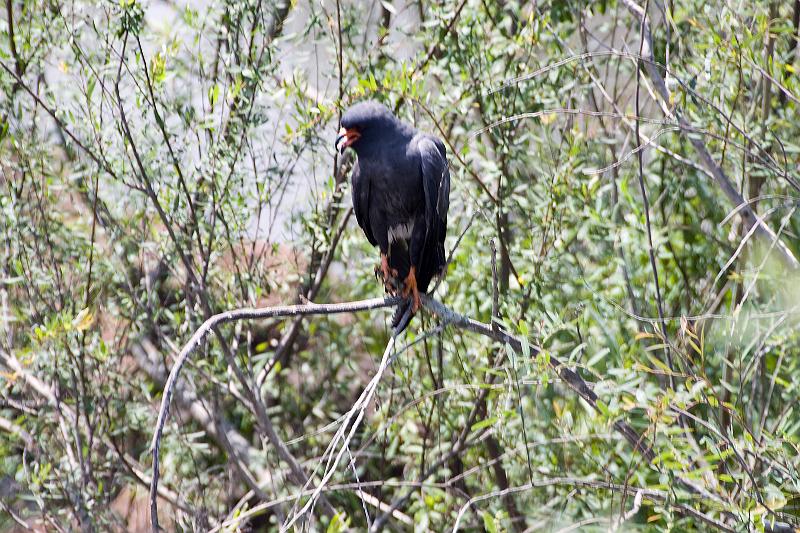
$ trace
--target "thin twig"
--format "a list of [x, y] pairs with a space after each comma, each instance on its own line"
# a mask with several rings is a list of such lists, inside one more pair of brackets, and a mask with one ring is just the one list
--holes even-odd
[[492, 303], [491, 324], [494, 331], [498, 331], [499, 324], [496, 322], [500, 319], [499, 312], [499, 297], [498, 280], [496, 256], [496, 247], [494, 239], [490, 239], [491, 257], [492, 281]]
[[[661, 327], [661, 332], [665, 346], [667, 362], [670, 372], [668, 379], [670, 387], [674, 390], [675, 384], [673, 373], [675, 369], [673, 364], [671, 352], [669, 346], [666, 323], [664, 319], [664, 311], [656, 258], [653, 243], [649, 201], [644, 179], [644, 172], [643, 151], [639, 149], [637, 153], [638, 171], [638, 181], [642, 198], [648, 244], [648, 253], [654, 281], [656, 296], [656, 305]], [[636, 68], [635, 115], [640, 116], [641, 69]], [[641, 56], [645, 45], [645, 40], [651, 37], [644, 32], [645, 19], [643, 17], [641, 22], [639, 55]], [[634, 132], [637, 149], [641, 146], [640, 121], [636, 120], [634, 124]], [[645, 12], [648, 7], [645, 3]]]
[[[315, 503], [334, 473], [345, 451], [349, 449], [349, 444], [358, 428], [367, 408], [375, 393], [385, 371], [398, 352], [395, 351], [396, 336], [393, 335], [388, 342], [378, 369], [350, 410], [323, 454], [323, 458], [328, 457], [324, 473], [320, 482], [302, 508], [298, 511], [281, 527], [281, 531], [287, 531], [307, 512], [312, 509]], [[334, 457], [334, 452], [341, 440], [341, 446]], [[305, 491], [311, 480], [311, 476], [303, 488]], [[344, 436], [349, 426], [349, 432]], [[355, 416], [355, 420], [351, 423]]]

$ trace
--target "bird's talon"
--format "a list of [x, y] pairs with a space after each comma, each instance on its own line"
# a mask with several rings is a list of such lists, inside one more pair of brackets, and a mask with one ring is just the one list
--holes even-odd
[[384, 254], [381, 254], [381, 259], [380, 270], [382, 274], [384, 282], [386, 283], [390, 280], [391, 276], [390, 270], [388, 262], [388, 256]]
[[421, 301], [419, 293], [416, 291], [414, 291], [413, 298], [413, 305], [412, 309], [413, 313], [417, 313], [421, 306]]

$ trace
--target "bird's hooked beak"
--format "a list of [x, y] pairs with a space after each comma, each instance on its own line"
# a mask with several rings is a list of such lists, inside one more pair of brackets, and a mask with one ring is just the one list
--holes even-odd
[[360, 133], [354, 128], [349, 129], [342, 127], [339, 131], [335, 144], [335, 148], [339, 153], [343, 153], [344, 149], [352, 144], [360, 137]]

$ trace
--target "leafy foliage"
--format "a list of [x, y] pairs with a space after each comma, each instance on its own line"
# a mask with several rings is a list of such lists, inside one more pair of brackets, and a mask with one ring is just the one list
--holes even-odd
[[[351, 218], [348, 179], [351, 157], [332, 153], [340, 110], [359, 98], [378, 98], [415, 126], [440, 135], [448, 147], [453, 183], [448, 243], [453, 259], [434, 296], [464, 315], [497, 324], [525, 341], [521, 351], [445, 325], [426, 312], [414, 321], [345, 457], [323, 493], [334, 514], [320, 501], [304, 518], [316, 530], [340, 531], [384, 524], [403, 528], [513, 530], [568, 527], [743, 531], [798, 527], [800, 341], [797, 331], [798, 272], [785, 257], [800, 255], [797, 194], [800, 189], [796, 7], [787, 2], [645, 2], [654, 56], [641, 58], [644, 26], [631, 0], [595, 2], [267, 2], [256, 0], [192, 3], [9, 0], [0, 29], [0, 201], [2, 338], [0, 342], [0, 526], [141, 530], [148, 525], [146, 488], [152, 475], [150, 441], [165, 379], [177, 353], [206, 318], [225, 309], [314, 301], [352, 301], [379, 295], [373, 272], [376, 256]], [[349, 316], [243, 322], [221, 327], [183, 371], [161, 449], [161, 523], [169, 529], [277, 528], [308, 501], [301, 474], [318, 484], [323, 455], [339, 423], [374, 374], [389, 337], [387, 311]], [[589, 409], [548, 367], [552, 355], [593, 385], [600, 410]], [[740, 194], [779, 238], [782, 247], [753, 230], [729, 194]], [[621, 419], [633, 426], [656, 457], [650, 462], [615, 431]], [[662, 99], [647, 64], [664, 77], [669, 99]], [[725, 192], [711, 165], [731, 180], [733, 193]], [[704, 161], [694, 142], [699, 139], [712, 158]], [[497, 248], [497, 277], [492, 274], [492, 246]], [[500, 308], [492, 316], [495, 280]]]

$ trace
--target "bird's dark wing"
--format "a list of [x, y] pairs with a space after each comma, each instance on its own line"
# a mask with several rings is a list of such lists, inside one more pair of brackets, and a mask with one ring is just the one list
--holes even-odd
[[445, 147], [440, 139], [426, 135], [418, 142], [425, 200], [425, 215], [427, 231], [426, 242], [431, 244], [444, 241], [449, 205], [450, 179]]
[[369, 180], [361, 175], [358, 162], [356, 162], [352, 172], [352, 199], [357, 221], [369, 241], [374, 246], [378, 244], [373, 234], [369, 218], [369, 208], [371, 192], [371, 185]]

